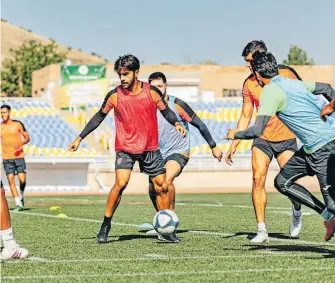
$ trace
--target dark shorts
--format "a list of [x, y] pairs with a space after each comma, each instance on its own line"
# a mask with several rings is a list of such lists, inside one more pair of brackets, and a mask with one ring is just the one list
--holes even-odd
[[251, 147], [256, 147], [258, 148], [266, 154], [270, 159], [271, 161], [274, 156], [277, 159], [279, 155], [285, 151], [291, 151], [296, 152], [298, 149], [296, 139], [291, 139], [283, 141], [277, 142], [273, 142], [265, 140], [260, 138], [256, 138], [253, 143]]
[[23, 158], [19, 158], [17, 159], [3, 160], [3, 164], [6, 175], [12, 174], [16, 175], [20, 173], [26, 173], [26, 166], [25, 159]]
[[165, 166], [167, 162], [171, 160], [175, 161], [180, 165], [181, 169], [181, 170], [177, 176], [175, 177], [178, 177], [182, 172], [184, 168], [187, 164], [189, 160], [190, 159], [181, 154], [175, 153], [173, 154], [172, 154], [166, 158], [165, 157], [164, 162]]
[[160, 150], [155, 150], [153, 151], [149, 151], [142, 154], [133, 154], [121, 151], [117, 152], [116, 155], [115, 166], [115, 170], [122, 169], [131, 170], [132, 172], [135, 162], [139, 161], [140, 171], [150, 176], [151, 177], [155, 177], [165, 173], [166, 171], [164, 165], [163, 159]]
[[320, 188], [323, 190], [326, 190], [332, 186], [334, 192], [335, 186], [335, 141], [332, 141], [313, 153], [307, 154], [302, 148], [298, 151], [295, 154], [284, 166], [281, 170], [280, 174], [287, 179], [296, 180], [308, 175], [308, 176], [312, 176], [316, 175], [320, 184]]

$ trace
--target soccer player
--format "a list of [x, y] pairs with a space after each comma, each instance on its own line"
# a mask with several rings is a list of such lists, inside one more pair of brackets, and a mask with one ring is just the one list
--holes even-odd
[[[7, 176], [8, 182], [17, 207], [16, 210], [21, 211], [24, 209], [24, 192], [26, 185], [26, 163], [25, 163], [23, 147], [26, 144], [30, 141], [29, 135], [24, 126], [22, 122], [16, 120], [12, 120], [10, 116], [11, 111], [11, 107], [8, 105], [1, 105], [1, 118], [2, 116], [1, 131], [2, 155], [4, 169]], [[15, 182], [15, 175], [17, 175], [19, 180], [20, 186], [20, 195], [18, 192]]]
[[[179, 123], [183, 125], [186, 130], [186, 138], [183, 137], [175, 131], [174, 127], [158, 112], [159, 145], [165, 165], [167, 177], [167, 182], [169, 186], [168, 195], [169, 193], [170, 204], [169, 209], [174, 211], [175, 205], [175, 188], [173, 183], [174, 179], [180, 175], [188, 162], [190, 157], [190, 141], [189, 124], [197, 128], [212, 150], [213, 156], [221, 162], [222, 152], [216, 145], [206, 125], [199, 118], [188, 104], [182, 100], [173, 96], [167, 95], [167, 83], [166, 76], [160, 72], [155, 72], [149, 76], [149, 83], [159, 89], [163, 95], [165, 101], [174, 112], [178, 118]], [[156, 200], [157, 194], [149, 177], [149, 195], [157, 211], [158, 211]]]
[[[283, 167], [286, 162], [292, 157], [297, 148], [297, 144], [295, 136], [275, 115], [267, 125], [262, 136], [256, 138], [253, 143], [252, 148], [252, 169], [253, 173], [252, 198], [258, 229], [258, 233], [250, 242], [257, 243], [265, 242], [269, 240], [265, 222], [265, 209], [267, 202], [267, 198], [265, 188], [265, 184], [269, 166], [273, 158], [276, 158], [279, 166]], [[242, 91], [243, 99], [242, 113], [238, 122], [237, 129], [239, 131], [247, 129], [251, 121], [254, 109], [258, 110], [259, 106], [260, 94], [263, 87], [262, 83], [257, 79], [251, 68], [252, 56], [256, 51], [262, 52], [266, 52], [267, 48], [264, 42], [255, 40], [248, 43], [245, 47], [242, 53], [247, 65], [251, 72], [250, 76], [245, 80]], [[302, 227], [302, 218], [301, 207], [298, 202], [291, 200], [293, 204], [292, 213], [292, 222], [289, 228], [290, 236], [297, 237]], [[279, 65], [279, 73], [284, 76], [296, 79], [300, 79], [295, 70], [287, 66]], [[226, 163], [232, 165], [232, 159], [240, 140], [234, 140], [226, 154]]]
[[20, 247], [16, 242], [13, 235], [13, 228], [12, 230], [8, 205], [5, 194], [5, 191], [3, 185], [2, 180], [0, 180], [0, 189], [1, 193], [0, 198], [1, 198], [0, 211], [1, 218], [0, 223], [0, 237], [3, 242], [4, 246], [1, 252], [0, 257], [1, 261], [12, 259], [20, 259], [28, 257], [28, 250]]
[[[109, 232], [111, 228], [111, 219], [121, 200], [122, 193], [127, 185], [135, 162], [138, 161], [140, 166], [141, 171], [149, 175], [157, 193], [157, 210], [168, 209], [170, 204], [168, 193], [168, 185], [166, 182], [166, 172], [161, 154], [159, 150], [158, 137], [157, 110], [158, 108], [166, 120], [173, 126], [180, 136], [185, 136], [186, 133], [184, 128], [179, 122], [175, 114], [168, 106], [162, 98], [162, 95], [159, 90], [148, 83], [142, 82], [138, 80], [140, 65], [139, 60], [134, 56], [129, 54], [119, 58], [115, 63], [114, 68], [121, 80], [121, 85], [109, 92], [106, 97], [100, 110], [93, 116], [77, 139], [71, 144], [69, 149], [72, 151], [77, 150], [80, 143], [86, 136], [99, 126], [109, 112], [114, 109], [116, 128], [115, 148], [116, 152], [116, 159], [115, 163], [116, 175], [115, 183], [112, 188], [109, 195], [103, 222], [100, 230], [97, 236], [97, 243], [106, 243]], [[172, 242], [176, 242], [174, 235], [169, 236], [162, 236], [166, 240]]]
[[[325, 239], [327, 241], [332, 238], [335, 230], [335, 204], [334, 200], [335, 192], [335, 131], [330, 122], [325, 118], [334, 112], [335, 106], [335, 91], [328, 84], [302, 81], [289, 79], [280, 75], [275, 57], [270, 53], [262, 53], [256, 52], [254, 56], [252, 66], [258, 79], [266, 86], [262, 90], [258, 115], [254, 125], [245, 131], [229, 130], [228, 139], [253, 139], [262, 135], [272, 117], [276, 115], [302, 141], [303, 147], [284, 165], [275, 179], [275, 186], [279, 192], [311, 208], [321, 215], [325, 221], [326, 230]], [[321, 202], [306, 189], [294, 181], [308, 175], [317, 176], [326, 206]], [[330, 103], [321, 109], [317, 104], [317, 99], [315, 95], [323, 95]]]

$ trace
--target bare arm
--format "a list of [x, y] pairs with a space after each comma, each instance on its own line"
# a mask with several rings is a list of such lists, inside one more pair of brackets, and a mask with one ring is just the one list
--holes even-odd
[[27, 131], [22, 122], [18, 122], [21, 124], [21, 128], [20, 131], [23, 137], [22, 143], [21, 146], [25, 145], [25, 144], [29, 143], [30, 139], [29, 133]]
[[[254, 109], [253, 103], [250, 97], [250, 93], [248, 87], [244, 84], [242, 92], [243, 98], [243, 102], [241, 115], [236, 129], [238, 131], [243, 131], [247, 129], [251, 121]], [[236, 148], [240, 142], [241, 141], [237, 139], [232, 142], [232, 146], [230, 147]]]

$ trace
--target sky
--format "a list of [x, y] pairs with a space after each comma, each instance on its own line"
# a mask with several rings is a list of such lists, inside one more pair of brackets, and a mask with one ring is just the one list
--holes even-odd
[[244, 65], [241, 53], [245, 45], [251, 40], [260, 39], [265, 41], [269, 50], [276, 56], [278, 63], [287, 57], [290, 45], [294, 44], [306, 50], [309, 57], [313, 58], [318, 65], [335, 64], [335, 21], [334, 16], [335, 0], [283, 0], [279, 1], [263, 0], [206, 0], [169, 0], [165, 1], [139, 0], [1, 0], [1, 17], [10, 23], [31, 30], [35, 33], [53, 39], [62, 44], [88, 52], [94, 52], [111, 61], [115, 61], [121, 54], [132, 53], [146, 64], [159, 64], [163, 62], [174, 64], [196, 64], [204, 60], [212, 60], [221, 65]]

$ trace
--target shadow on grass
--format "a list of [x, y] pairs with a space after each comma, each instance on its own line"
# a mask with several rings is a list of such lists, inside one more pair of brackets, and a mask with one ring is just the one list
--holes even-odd
[[[279, 252], [291, 252], [296, 254], [297, 253], [313, 253], [322, 254], [324, 258], [334, 258], [335, 256], [335, 250], [333, 250], [321, 247], [308, 245], [301, 245], [297, 244], [291, 245], [264, 245], [260, 244], [262, 245], [244, 245], [244, 247], [249, 247], [249, 251], [258, 251]], [[306, 257], [306, 259], [318, 259], [319, 257], [318, 258], [310, 257]]]

